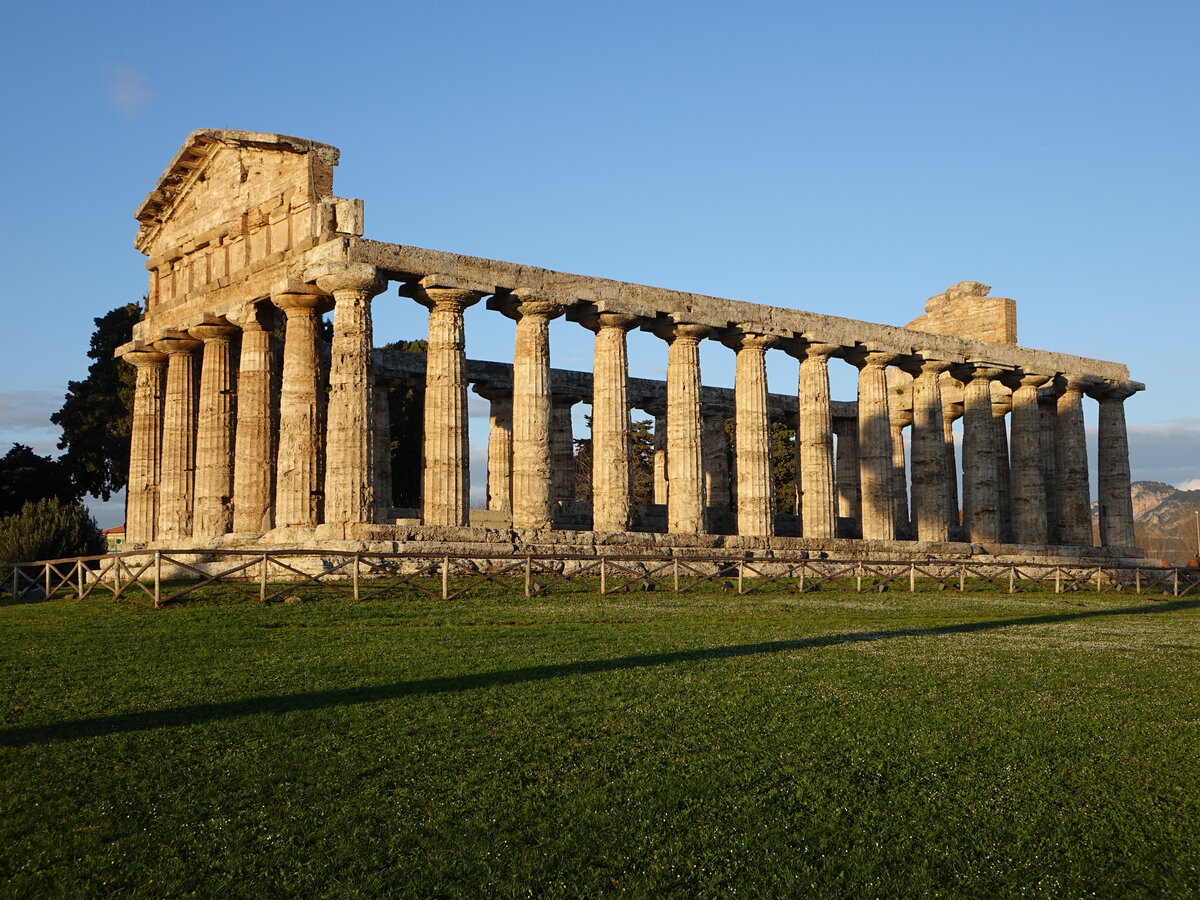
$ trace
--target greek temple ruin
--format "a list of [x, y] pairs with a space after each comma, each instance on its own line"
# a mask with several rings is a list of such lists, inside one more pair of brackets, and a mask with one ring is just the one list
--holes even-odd
[[[1049, 556], [1083, 559], [1136, 558], [1124, 401], [1143, 388], [1122, 364], [1016, 346], [1016, 304], [976, 282], [958, 283], [927, 302], [923, 316], [903, 327], [662, 289], [363, 238], [363, 201], [333, 195], [337, 148], [303, 138], [226, 130], [193, 131], [135, 214], [150, 280], [145, 315], [118, 355], [137, 369], [127, 501], [127, 544], [146, 547], [340, 546], [448, 542], [510, 545], [774, 548], [876, 556]], [[388, 387], [409, 385], [424, 403], [420, 496], [404, 508], [395, 505], [389, 450], [396, 439], [388, 414]], [[425, 353], [374, 348], [372, 299], [388, 291], [429, 310]], [[512, 364], [468, 358], [463, 312], [477, 303], [486, 314], [516, 321]], [[468, 391], [490, 403], [486, 509], [470, 509]], [[594, 334], [591, 372], [550, 368], [550, 322], [559, 317]], [[654, 419], [653, 502], [633, 502], [630, 415], [635, 409]], [[795, 431], [795, 503], [780, 511], [769, 449], [771, 422]], [[628, 335], [637, 328], [665, 344], [666, 382], [629, 377]], [[591, 500], [576, 498], [572, 407], [591, 405]], [[711, 387], [701, 381], [699, 346], [717, 341], [735, 355], [734, 388]], [[1084, 412], [1089, 400], [1098, 404], [1098, 538], [1094, 534]], [[765, 375], [768, 352], [796, 359], [796, 390], [771, 394]], [[830, 366], [857, 369], [857, 397], [831, 400]], [[332, 339], [322, 337], [322, 318], [331, 311]]]

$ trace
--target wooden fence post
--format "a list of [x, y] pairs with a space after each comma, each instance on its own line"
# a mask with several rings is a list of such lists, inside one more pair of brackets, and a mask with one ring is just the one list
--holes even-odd
[[161, 608], [161, 550], [155, 550], [154, 599], [154, 608]]

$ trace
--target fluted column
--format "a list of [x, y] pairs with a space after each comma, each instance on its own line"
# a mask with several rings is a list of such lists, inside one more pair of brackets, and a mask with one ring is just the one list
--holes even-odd
[[1055, 469], [1058, 485], [1058, 533], [1062, 544], [1074, 546], [1090, 546], [1093, 542], [1090, 501], [1090, 493], [1085, 423], [1082, 401], [1083, 393], [1094, 386], [1094, 380], [1071, 375], [1056, 378], [1060, 392], [1056, 405], [1056, 419]]
[[372, 265], [349, 263], [316, 278], [317, 285], [333, 297], [334, 311], [327, 410], [325, 479], [324, 484], [324, 522], [337, 526], [373, 522], [375, 518], [375, 490], [372, 447], [371, 420], [374, 409], [372, 368], [373, 358], [372, 298], [383, 290], [386, 282]]
[[920, 364], [913, 386], [912, 467], [913, 522], [916, 539], [923, 541], [945, 541], [949, 539], [947, 492], [949, 478], [946, 463], [941, 376], [950, 366], [949, 362], [930, 358], [923, 353], [924, 359]]
[[774, 534], [774, 497], [770, 453], [770, 423], [767, 404], [766, 350], [778, 342], [778, 337], [739, 329], [725, 336], [724, 343], [736, 350], [735, 371], [735, 439], [737, 491], [737, 526], [739, 536], [770, 536]]
[[140, 544], [155, 540], [155, 522], [160, 473], [160, 455], [163, 418], [163, 385], [167, 356], [154, 350], [140, 349], [123, 354], [122, 359], [136, 368], [126, 503], [126, 541], [131, 544]]
[[1045, 497], [1047, 525], [1047, 543], [1054, 545], [1063, 543], [1059, 526], [1061, 514], [1056, 462], [1058, 438], [1057, 431], [1057, 408], [1058, 390], [1053, 380], [1040, 390], [1038, 402], [1040, 426], [1040, 454]]
[[317, 326], [319, 309], [329, 301], [320, 294], [285, 293], [272, 296], [272, 301], [287, 317], [280, 398], [279, 433], [277, 452], [275, 522], [277, 526], [314, 526], [320, 523], [323, 504], [321, 471], [322, 445], [322, 391]]
[[732, 502], [730, 486], [730, 449], [725, 424], [733, 412], [728, 406], [705, 402], [701, 408], [705, 506], [732, 510]]
[[655, 505], [667, 505], [669, 494], [667, 456], [667, 426], [665, 395], [662, 401], [647, 402], [642, 408], [654, 418], [653, 467], [653, 487], [652, 500]]
[[463, 314], [465, 309], [477, 302], [488, 292], [486, 287], [443, 275], [430, 275], [415, 284], [405, 285], [401, 292], [429, 308], [428, 338], [425, 385], [422, 521], [424, 525], [447, 526], [465, 526], [469, 524], [469, 458], [465, 340]]
[[189, 329], [189, 335], [203, 342], [197, 426], [193, 535], [197, 537], [221, 535], [231, 531], [233, 514], [233, 483], [235, 406], [234, 379], [231, 363], [231, 342], [238, 329], [226, 322], [199, 325]]
[[1091, 393], [1099, 402], [1099, 438], [1098, 471], [1100, 514], [1099, 520], [1101, 544], [1106, 547], [1133, 547], [1137, 544], [1133, 526], [1128, 436], [1123, 402], [1143, 387], [1139, 383], [1127, 381], [1107, 384]]
[[690, 323], [667, 324], [658, 334], [669, 342], [667, 382], [668, 533], [697, 534], [705, 532], [703, 471], [699, 397], [700, 383], [699, 341], [712, 331], [709, 327]]
[[192, 537], [194, 483], [196, 407], [194, 361], [193, 352], [201, 343], [187, 336], [175, 336], [156, 341], [153, 348], [167, 354], [167, 370], [164, 406], [160, 476], [159, 504], [156, 517], [156, 540], [167, 540]]
[[991, 391], [992, 380], [998, 376], [999, 370], [982, 366], [974, 366], [963, 378], [967, 382], [964, 391], [963, 458], [963, 511], [964, 525], [971, 541], [979, 543], [998, 543], [1001, 539], [999, 517], [999, 507], [996, 428], [994, 424]]
[[1012, 495], [1014, 534], [1017, 544], [1045, 545], [1047, 541], [1047, 521], [1046, 498], [1041, 457], [1041, 420], [1038, 402], [1038, 387], [1046, 382], [1049, 376], [1027, 373], [1014, 382], [1011, 447]]
[[856, 523], [857, 530], [861, 533], [861, 490], [859, 478], [859, 448], [857, 419], [849, 418], [833, 420], [834, 432], [837, 438], [835, 475], [837, 492], [837, 512], [839, 517], [852, 520]]
[[943, 399], [942, 417], [946, 480], [947, 519], [951, 529], [951, 538], [955, 526], [959, 524], [960, 502], [958, 484], [958, 461], [956, 456], [953, 425], [955, 420], [962, 416], [962, 408], [960, 404], [947, 403]]
[[253, 313], [241, 326], [242, 332], [237, 381], [237, 412], [234, 447], [233, 531], [239, 533], [263, 533], [273, 528], [273, 491], [275, 460], [272, 450], [272, 381], [273, 359], [270, 334]]
[[889, 416], [889, 422], [891, 434], [892, 463], [892, 483], [891, 488], [895, 529], [895, 538], [899, 539], [912, 536], [912, 518], [910, 511], [906, 456], [903, 435], [904, 428], [911, 426], [913, 418], [911, 409], [891, 409]]
[[507, 385], [493, 385], [484, 383], [475, 385], [473, 391], [489, 400], [489, 418], [487, 483], [487, 509], [512, 515], [512, 454], [513, 450], [512, 433], [512, 387]]
[[892, 439], [885, 367], [896, 359], [895, 354], [881, 351], [868, 351], [853, 357], [853, 362], [859, 369], [858, 398], [859, 465], [862, 514], [862, 538], [872, 540], [893, 540], [895, 536], [895, 520], [892, 496], [893, 467]]
[[393, 488], [391, 462], [390, 386], [386, 379], [373, 377], [372, 394], [373, 417], [370, 424], [372, 448], [372, 467], [374, 490], [375, 521], [386, 521], [390, 518], [393, 505]]
[[552, 501], [574, 500], [576, 496], [574, 446], [572, 412], [573, 405], [578, 402], [578, 398], [570, 395], [552, 394], [551, 402], [552, 486]]
[[632, 469], [628, 383], [627, 332], [637, 321], [635, 317], [614, 313], [599, 313], [588, 323], [596, 332], [594, 351], [592, 413], [592, 486], [593, 530], [617, 532], [630, 530], [632, 520], [631, 491]]
[[513, 527], [521, 529], [547, 529], [551, 527], [551, 477], [552, 473], [549, 321], [565, 311], [567, 304], [555, 298], [530, 293], [512, 297], [505, 308], [505, 312], [517, 320], [513, 372], [513, 456], [512, 487]]
[[1012, 406], [1011, 395], [1006, 387], [996, 382], [992, 390], [992, 411], [996, 454], [998, 514], [1000, 541], [1010, 543], [1015, 540], [1013, 520], [1012, 477], [1010, 447], [1006, 417]]

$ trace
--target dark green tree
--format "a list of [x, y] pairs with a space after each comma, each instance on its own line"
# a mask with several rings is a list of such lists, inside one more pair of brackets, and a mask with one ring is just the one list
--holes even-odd
[[89, 512], [75, 501], [63, 501], [55, 496], [24, 503], [17, 513], [0, 518], [0, 564], [6, 564], [65, 558], [87, 555], [98, 555], [106, 551], [106, 542]]
[[[630, 432], [632, 469], [631, 478], [631, 494], [634, 507], [651, 502], [653, 495], [653, 460], [654, 442], [651, 422], [646, 420], [632, 420]], [[592, 501], [592, 442], [590, 437], [575, 439], [576, 481], [576, 497], [581, 500]], [[586, 415], [585, 419], [590, 432], [591, 417]]]
[[131, 339], [133, 325], [141, 318], [141, 307], [134, 302], [115, 309], [96, 319], [88, 356], [93, 360], [86, 378], [80, 381], [70, 381], [64, 403], [60, 410], [51, 416], [51, 422], [62, 429], [63, 436], [57, 447], [65, 451], [59, 460], [72, 480], [78, 495], [88, 494], [108, 500], [112, 493], [124, 487], [127, 481], [128, 461], [135, 369], [114, 357], [114, 350]]
[[[423, 460], [423, 427], [424, 381], [415, 380], [408, 384], [394, 384], [389, 389], [389, 408], [391, 439], [392, 491], [391, 505], [399, 507], [419, 508], [421, 503]], [[426, 354], [427, 340], [389, 342], [384, 348]]]
[[75, 502], [80, 496], [66, 467], [58, 460], [35, 454], [29, 446], [14, 443], [9, 451], [0, 461], [0, 517], [17, 514], [26, 503], [47, 498], [55, 498], [65, 503]]

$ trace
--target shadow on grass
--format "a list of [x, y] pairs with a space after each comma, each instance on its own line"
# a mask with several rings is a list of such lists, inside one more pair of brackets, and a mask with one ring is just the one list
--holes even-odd
[[1154, 604], [928, 627], [838, 634], [728, 646], [634, 655], [609, 659], [577, 661], [506, 670], [377, 685], [251, 698], [91, 718], [45, 725], [13, 728], [0, 731], [0, 746], [16, 747], [48, 742], [76, 740], [119, 733], [198, 724], [253, 715], [287, 713], [498, 686], [620, 670], [820, 648], [909, 637], [922, 637], [972, 633], [1011, 627], [1062, 623], [1097, 617], [1165, 613], [1199, 608], [1200, 600], [1177, 600]]

